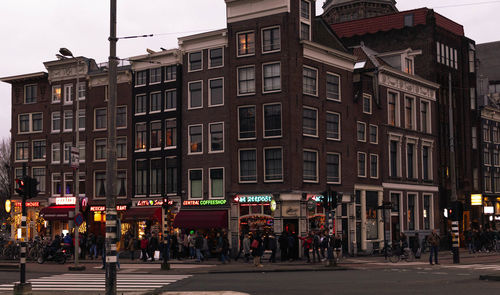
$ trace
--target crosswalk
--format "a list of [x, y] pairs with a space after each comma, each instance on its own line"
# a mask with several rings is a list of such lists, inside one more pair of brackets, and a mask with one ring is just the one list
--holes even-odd
[[472, 270], [479, 270], [496, 271], [500, 272], [500, 264], [466, 264], [462, 265], [441, 265], [442, 267], [447, 268], [457, 269]]
[[[105, 274], [60, 274], [28, 280], [32, 285], [32, 291], [49, 291], [90, 292], [98, 292], [105, 291]], [[139, 292], [150, 291], [190, 277], [190, 275], [164, 275], [142, 274], [118, 274], [117, 279], [117, 291], [122, 292]], [[0, 285], [0, 291], [12, 291], [15, 283]]]

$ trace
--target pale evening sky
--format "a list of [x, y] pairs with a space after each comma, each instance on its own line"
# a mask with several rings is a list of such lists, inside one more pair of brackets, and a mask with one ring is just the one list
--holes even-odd
[[[43, 61], [53, 60], [60, 47], [68, 47], [74, 54], [96, 59], [98, 63], [106, 61], [109, 54], [109, 44], [107, 40], [109, 33], [109, 0], [0, 0], [0, 36], [2, 40], [0, 48], [0, 77], [44, 71]], [[146, 48], [157, 50], [161, 47], [169, 49], [177, 47], [177, 38], [201, 32], [219, 29], [226, 27], [224, 0], [118, 0], [117, 27], [118, 36], [124, 36], [144, 34], [157, 34], [153, 37], [118, 41], [117, 49], [118, 57], [123, 58], [147, 53]], [[397, 7], [401, 11], [424, 7], [433, 8], [439, 13], [463, 25], [467, 36], [479, 43], [498, 41], [500, 37], [496, 30], [500, 25], [498, 14], [500, 7], [500, 1], [484, 0], [398, 0]], [[10, 84], [0, 82], [0, 103], [3, 107], [0, 111], [0, 139], [10, 136], [11, 118], [11, 88]], [[321, 14], [324, 0], [317, 0], [317, 15]]]

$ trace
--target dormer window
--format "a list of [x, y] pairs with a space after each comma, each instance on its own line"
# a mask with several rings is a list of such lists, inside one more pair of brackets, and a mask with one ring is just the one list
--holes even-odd
[[406, 57], [405, 56], [404, 68], [404, 72], [408, 73], [409, 74], [413, 74], [414, 71], [413, 66], [413, 59]]

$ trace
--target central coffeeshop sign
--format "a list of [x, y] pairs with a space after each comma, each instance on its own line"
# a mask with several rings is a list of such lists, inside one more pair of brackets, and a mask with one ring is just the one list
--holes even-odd
[[227, 200], [223, 199], [221, 200], [187, 200], [183, 202], [183, 205], [186, 206], [212, 206], [225, 205], [227, 202]]

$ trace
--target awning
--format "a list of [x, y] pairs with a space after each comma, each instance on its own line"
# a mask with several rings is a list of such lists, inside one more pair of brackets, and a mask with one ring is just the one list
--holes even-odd
[[127, 209], [123, 215], [122, 220], [123, 221], [145, 220], [154, 219], [161, 221], [162, 213], [162, 208], [160, 207], [149, 207], [141, 208], [133, 207], [135, 208], [131, 208]]
[[173, 227], [178, 228], [200, 229], [221, 228], [228, 228], [227, 211], [223, 210], [205, 211], [195, 211], [193, 210], [189, 211], [181, 210], [176, 216], [173, 223]]
[[51, 206], [43, 208], [40, 212], [40, 216], [44, 219], [50, 221], [59, 220], [63, 221], [67, 221], [69, 218], [69, 212], [75, 210], [75, 206]]

